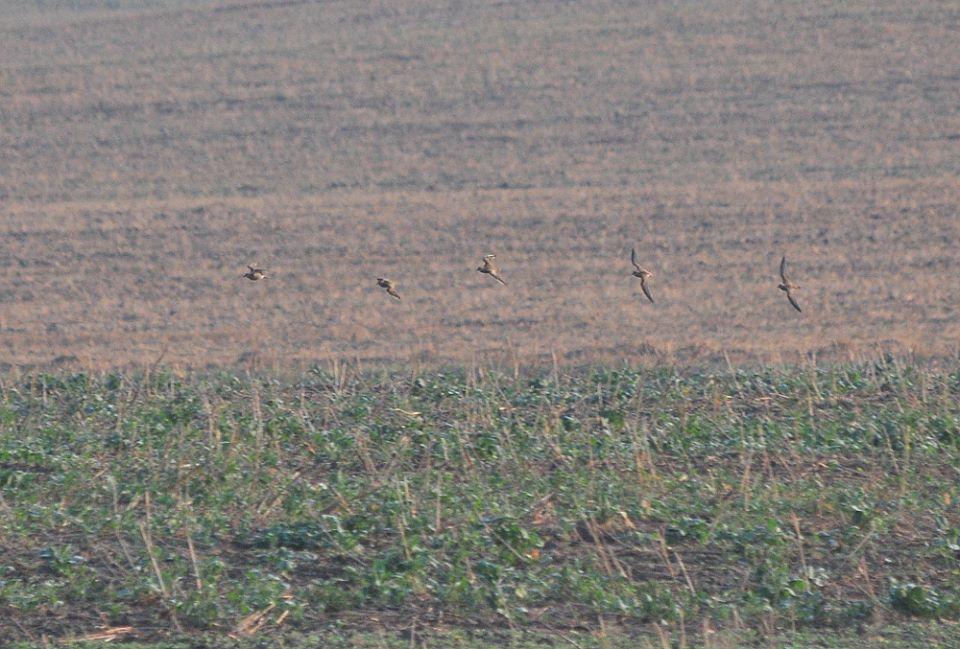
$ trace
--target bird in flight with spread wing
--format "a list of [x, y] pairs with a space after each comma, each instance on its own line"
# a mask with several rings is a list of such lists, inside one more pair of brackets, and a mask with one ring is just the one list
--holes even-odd
[[493, 261], [497, 257], [491, 253], [483, 257], [482, 264], [476, 270], [482, 273], [488, 274], [502, 284], [507, 285], [500, 275], [500, 270]]
[[390, 295], [397, 299], [401, 299], [399, 294], [396, 289], [396, 287], [392, 280], [384, 278], [377, 278], [377, 284], [382, 288]]
[[256, 281], [268, 277], [264, 269], [258, 268], [248, 265], [249, 271], [241, 276], [252, 281]]
[[798, 312], [802, 312], [802, 310], [795, 299], [791, 291], [800, 288], [800, 286], [791, 282], [786, 275], [786, 260], [784, 255], [781, 260], [779, 274], [780, 272], [781, 282], [778, 286], [778, 288], [786, 293], [787, 298], [790, 303]]
[[654, 302], [646, 283], [647, 279], [652, 277], [653, 273], [641, 267], [637, 262], [637, 257], [635, 248], [631, 250], [631, 262], [635, 269], [632, 274], [632, 275], [641, 279], [641, 288], [644, 294], [651, 303]]

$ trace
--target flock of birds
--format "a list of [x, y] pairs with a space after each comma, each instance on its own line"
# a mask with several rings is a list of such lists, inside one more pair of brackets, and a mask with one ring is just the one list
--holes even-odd
[[[798, 312], [803, 312], [795, 298], [792, 291], [800, 288], [800, 286], [790, 281], [786, 275], [786, 259], [784, 255], [780, 261], [779, 274], [782, 282], [778, 285], [779, 290], [784, 291], [789, 302]], [[650, 302], [655, 303], [646, 281], [653, 277], [653, 273], [639, 265], [635, 248], [631, 252], [631, 262], [635, 269], [631, 274], [640, 279], [641, 290]], [[488, 254], [483, 257], [480, 265], [476, 270], [481, 273], [489, 275], [502, 285], [507, 286], [500, 273], [500, 268], [495, 264], [496, 255]], [[388, 294], [398, 300], [402, 299], [395, 282], [387, 278], [376, 278], [377, 284]], [[268, 276], [264, 269], [248, 265], [249, 271], [241, 276], [255, 282]]]

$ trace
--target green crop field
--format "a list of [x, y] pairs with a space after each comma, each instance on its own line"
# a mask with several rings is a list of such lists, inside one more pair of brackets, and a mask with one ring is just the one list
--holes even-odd
[[515, 374], [490, 371], [362, 372], [337, 364], [282, 379], [224, 372], [181, 376], [158, 369], [147, 375], [36, 374], [4, 377], [0, 399], [0, 645], [115, 635], [119, 638], [175, 646], [519, 646], [734, 646], [791, 642], [851, 646], [888, 641], [890, 646], [960, 642], [954, 623], [960, 616], [960, 377], [956, 363], [940, 369], [883, 358], [861, 365], [706, 372], [661, 368], [606, 367]]

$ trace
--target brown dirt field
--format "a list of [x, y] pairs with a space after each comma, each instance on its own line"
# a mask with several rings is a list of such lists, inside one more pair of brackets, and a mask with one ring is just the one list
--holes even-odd
[[[767, 3], [763, 2], [443, 2], [161, 2], [153, 4], [17, 0], [0, 18], [0, 359], [13, 366], [56, 362], [98, 368], [147, 363], [168, 345], [167, 362], [199, 367], [240, 362], [287, 367], [335, 358], [392, 363], [561, 358], [568, 362], [620, 359], [774, 361], [857, 354], [879, 349], [935, 355], [955, 353], [960, 342], [960, 215], [960, 7], [942, 2]], [[777, 263], [784, 252], [790, 258], [804, 314], [795, 314], [777, 288]], [[628, 260], [633, 244], [653, 272], [654, 306], [643, 300]], [[497, 252], [508, 288], [473, 270], [486, 252]], [[275, 276], [256, 284], [239, 278], [247, 262], [262, 264]], [[397, 303], [375, 286], [377, 275], [396, 279], [404, 299]]]

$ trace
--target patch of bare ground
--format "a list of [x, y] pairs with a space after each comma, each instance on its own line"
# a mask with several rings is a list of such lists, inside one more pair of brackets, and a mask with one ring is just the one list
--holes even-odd
[[[960, 338], [958, 263], [960, 184], [960, 51], [955, 47], [960, 13], [947, 2], [855, 2], [842, 5], [739, 3], [395, 3], [229, 2], [63, 5], [23, 1], [0, 17], [0, 338], [7, 365], [115, 366], [146, 363], [167, 346], [169, 362], [195, 367], [238, 363], [290, 367], [338, 357], [377, 363], [563, 360], [790, 361], [813, 355], [848, 360], [879, 349], [928, 355], [954, 354]], [[804, 313], [795, 314], [775, 287], [780, 255], [788, 255]], [[632, 245], [653, 272], [654, 306], [643, 301], [628, 262]], [[472, 270], [484, 253], [497, 252], [507, 288]], [[399, 282], [403, 301], [384, 300], [373, 279], [385, 275]], [[247, 262], [265, 266], [274, 276], [257, 284], [239, 280]]]

